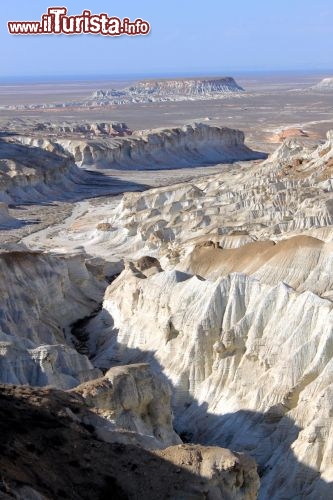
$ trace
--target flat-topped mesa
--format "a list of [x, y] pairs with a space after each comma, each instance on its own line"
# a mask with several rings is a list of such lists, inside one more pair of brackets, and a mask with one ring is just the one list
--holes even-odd
[[118, 89], [97, 89], [89, 96], [79, 101], [75, 101], [56, 103], [22, 104], [14, 106], [0, 106], [0, 109], [46, 109], [92, 107], [138, 103], [163, 102], [168, 102], [189, 100], [220, 99], [228, 97], [231, 94], [239, 94], [245, 90], [235, 82], [234, 78], [230, 77], [204, 77], [202, 78], [188, 78], [148, 80], [138, 81], [127, 87]]
[[319, 83], [312, 87], [315, 90], [326, 90], [333, 91], [333, 77], [329, 77], [322, 79]]
[[223, 98], [230, 94], [243, 92], [245, 90], [238, 85], [233, 77], [217, 77], [215, 78], [190, 78], [147, 80], [139, 81], [130, 86], [123, 89], [101, 89], [94, 91], [92, 95], [86, 100], [85, 104], [90, 105], [97, 106], [113, 104], [157, 102], [215, 98], [213, 99]]
[[130, 92], [135, 92], [147, 94], [164, 95], [204, 95], [214, 93], [224, 93], [244, 91], [244, 89], [238, 85], [232, 77], [220, 77], [222, 78], [198, 79], [200, 78], [186, 79], [178, 79], [168, 80], [164, 79], [160, 80], [144, 80], [129, 88]]

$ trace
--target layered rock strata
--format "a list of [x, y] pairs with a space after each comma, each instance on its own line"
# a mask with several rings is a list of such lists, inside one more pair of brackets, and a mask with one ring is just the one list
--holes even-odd
[[77, 319], [90, 315], [99, 305], [106, 283], [98, 270], [86, 263], [83, 255], [69, 256], [63, 258], [37, 252], [31, 252], [19, 247], [15, 250], [3, 251], [0, 255], [0, 290], [1, 300], [0, 331], [0, 379], [1, 383], [20, 384], [27, 384], [35, 386], [53, 385], [62, 388], [72, 387], [82, 382], [99, 376], [100, 371], [95, 369], [86, 356], [78, 353], [70, 333], [70, 327]]
[[[176, 428], [187, 439], [207, 444], [217, 444], [250, 453], [259, 463], [262, 482], [259, 498], [329, 498], [332, 485], [330, 454], [333, 423], [330, 412], [332, 386], [332, 290], [331, 269], [333, 232], [331, 207], [332, 191], [333, 144], [331, 131], [325, 143], [315, 148], [310, 144], [304, 148], [298, 141], [288, 140], [265, 162], [259, 165], [243, 166], [190, 185], [181, 185], [125, 196], [116, 210], [118, 219], [110, 219], [113, 240], [124, 250], [130, 239], [133, 257], [120, 276], [107, 288], [102, 311], [89, 323], [89, 349], [96, 366], [104, 367], [125, 362], [149, 361], [154, 368], [163, 372], [173, 384]], [[159, 265], [145, 257], [150, 266], [143, 266], [133, 256], [161, 257]]]
[[130, 137], [86, 141], [69, 139], [56, 141], [64, 150], [72, 154], [77, 164], [81, 166], [94, 166], [102, 168], [118, 168], [139, 170], [169, 168], [177, 168], [218, 163], [226, 163], [241, 160], [264, 158], [263, 154], [251, 150], [244, 143], [244, 135], [241, 131], [220, 127], [209, 126], [202, 123], [195, 123], [184, 126], [168, 129], [157, 129], [133, 132]]
[[222, 98], [231, 93], [238, 93], [245, 90], [238, 85], [232, 77], [223, 77], [221, 78], [197, 78], [168, 80], [168, 79], [140, 81], [129, 87], [119, 90], [114, 89], [106, 90], [96, 90], [87, 101], [90, 105], [99, 106], [114, 104], [123, 104], [129, 102], [154, 102], [179, 101], [218, 98]]

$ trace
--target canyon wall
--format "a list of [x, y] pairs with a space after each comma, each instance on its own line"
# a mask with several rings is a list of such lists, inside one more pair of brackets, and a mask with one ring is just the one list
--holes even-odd
[[330, 405], [333, 382], [332, 374], [333, 338], [332, 307], [332, 199], [333, 135], [329, 132], [325, 143], [315, 147], [303, 147], [293, 139], [287, 141], [265, 162], [255, 165], [244, 165], [196, 182], [125, 195], [107, 222], [113, 227], [110, 233], [120, 252], [131, 247], [125, 270], [107, 289], [101, 311], [88, 325], [88, 348], [96, 368], [146, 360], [172, 382], [176, 429], [184, 439], [209, 445], [216, 444], [247, 452], [258, 461], [261, 478], [260, 498], [329, 498], [332, 486], [332, 470], [330, 456], [332, 444], [332, 420]]
[[59, 147], [46, 139], [33, 139], [16, 137], [0, 140], [0, 160], [1, 164], [0, 179], [0, 198], [3, 202], [10, 203], [22, 201], [38, 201], [57, 198], [65, 198], [64, 193], [74, 194], [78, 189], [77, 185], [87, 181], [87, 175], [77, 167], [70, 156], [61, 151]]
[[99, 305], [106, 284], [99, 269], [89, 265], [82, 255], [59, 257], [37, 252], [31, 252], [19, 246], [14, 250], [2, 251], [0, 255], [0, 273], [1, 277], [0, 292], [2, 300], [0, 323], [0, 381], [4, 383], [42, 386], [51, 384], [61, 388], [73, 387], [79, 383], [97, 377], [100, 372], [96, 370], [86, 356], [78, 353], [71, 335], [71, 326], [75, 321], [91, 314]]
[[102, 168], [146, 169], [177, 168], [218, 163], [226, 163], [234, 161], [256, 159], [265, 157], [265, 155], [250, 150], [244, 143], [244, 135], [241, 131], [210, 126], [200, 123], [196, 123], [177, 128], [148, 130], [135, 132], [129, 137], [90, 141], [74, 140], [60, 140], [56, 142], [73, 155], [76, 162], [82, 166], [95, 166]]

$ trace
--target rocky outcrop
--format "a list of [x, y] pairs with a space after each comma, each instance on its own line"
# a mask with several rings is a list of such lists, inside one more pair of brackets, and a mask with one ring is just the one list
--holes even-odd
[[64, 150], [71, 153], [78, 164], [82, 166], [93, 166], [101, 168], [147, 169], [177, 168], [216, 163], [224, 163], [242, 160], [265, 158], [263, 154], [250, 150], [244, 143], [244, 134], [238, 130], [210, 126], [200, 123], [195, 123], [179, 127], [168, 129], [158, 129], [133, 132], [131, 137], [88, 141], [65, 139], [56, 141]]
[[90, 418], [90, 423], [95, 426], [97, 435], [106, 442], [122, 442], [126, 444], [139, 444], [145, 448], [152, 449], [163, 448], [182, 442], [173, 429], [171, 411], [171, 389], [169, 383], [159, 374], [153, 372], [148, 364], [134, 364], [129, 366], [122, 366], [109, 369], [103, 377], [83, 384], [75, 388], [74, 392], [81, 395], [95, 414], [97, 418]]
[[[265, 162], [258, 164], [239, 165], [223, 169], [220, 174], [199, 179], [183, 184], [152, 189], [141, 193], [125, 193], [118, 206], [112, 208], [100, 222], [109, 224], [112, 229], [108, 233], [95, 230], [96, 226], [91, 228], [87, 245], [90, 251], [105, 255], [110, 246], [122, 256], [127, 256], [130, 248], [132, 258], [150, 255], [159, 258], [163, 267], [170, 264], [175, 265], [201, 241], [213, 240], [225, 249], [237, 247], [247, 243], [269, 240], [276, 241], [290, 236], [309, 232], [315, 237], [320, 227], [327, 227], [325, 240], [330, 241], [330, 227], [333, 223], [331, 174], [333, 166], [333, 148], [332, 135], [328, 132], [328, 139], [324, 144], [303, 146], [295, 139], [286, 140]], [[87, 239], [87, 233], [82, 233], [82, 245]]]
[[125, 123], [115, 122], [81, 122], [77, 123], [69, 122], [56, 123], [46, 122], [40, 122], [33, 125], [32, 131], [49, 135], [50, 134], [55, 136], [68, 135], [72, 135], [81, 137], [84, 136], [108, 136], [112, 137], [132, 135], [132, 132]]
[[[33, 176], [48, 176], [45, 182], [53, 175], [52, 186], [55, 191], [61, 182], [66, 191], [73, 191], [73, 181], [82, 186], [80, 190], [85, 190], [83, 185], [96, 182], [88, 172], [79, 171], [73, 161], [81, 167], [107, 169], [142, 170], [172, 168], [180, 168], [232, 162], [242, 160], [265, 158], [265, 154], [253, 151], [244, 144], [244, 132], [223, 127], [215, 127], [200, 123], [194, 123], [183, 126], [167, 129], [156, 129], [133, 132], [129, 137], [108, 137], [102, 133], [98, 139], [89, 138], [89, 133], [84, 137], [69, 133], [62, 137], [49, 130], [41, 136], [34, 132], [27, 136], [16, 136], [14, 141], [30, 148], [17, 145], [6, 145], [6, 154], [14, 155], [18, 161], [25, 151], [27, 158], [34, 157], [35, 165], [34, 169], [26, 172], [30, 173], [29, 182], [32, 183]], [[20, 167], [15, 165], [11, 168], [20, 173]], [[37, 169], [43, 161], [43, 169]], [[54, 164], [51, 171], [51, 163], [54, 158]], [[59, 162], [64, 163], [62, 169]], [[21, 160], [26, 164], [27, 160]]]
[[202, 78], [179, 79], [171, 80], [148, 80], [137, 82], [139, 83], [129, 88], [132, 92], [152, 94], [163, 95], [187, 95], [191, 96], [204, 94], [243, 91], [244, 89], [238, 85], [232, 77], [224, 77], [220, 78], [210, 78], [212, 79]]
[[297, 128], [285, 128], [283, 129], [278, 131], [273, 135], [270, 137], [270, 141], [275, 143], [279, 143], [284, 141], [286, 139], [294, 137], [305, 137], [303, 138], [309, 137], [309, 134], [301, 129]]
[[219, 98], [223, 97], [227, 94], [244, 91], [244, 89], [238, 85], [232, 77], [220, 77], [216, 78], [201, 78], [148, 80], [140, 81], [129, 87], [119, 90], [114, 89], [106, 90], [96, 90], [87, 101], [90, 105], [96, 106], [100, 106], [112, 104], [121, 104], [129, 102], [153, 102], [174, 101]]
[[[129, 261], [122, 273], [106, 290], [102, 311], [88, 324], [89, 341], [88, 346], [95, 366], [106, 368], [115, 364], [148, 361], [171, 380], [177, 431], [187, 440], [249, 452], [258, 461], [262, 478], [260, 499], [301, 498], [308, 499], [329, 497], [332, 484], [332, 467], [330, 461], [333, 421], [329, 410], [333, 380], [331, 373], [333, 328], [332, 323], [332, 183], [333, 151], [332, 132], [328, 132], [326, 143], [315, 146], [289, 139], [264, 163], [252, 165], [240, 165], [217, 175], [189, 183], [150, 190], [139, 194], [127, 194], [104, 222], [112, 226], [111, 234], [92, 240], [108, 249], [112, 246]], [[151, 275], [138, 265], [139, 257], [155, 257], [160, 263]]]
[[7, 105], [0, 106], [0, 109], [14, 109], [18, 110], [49, 109], [53, 110], [67, 108], [94, 108], [104, 106], [138, 103], [164, 102], [185, 101], [190, 100], [221, 99], [226, 98], [231, 95], [243, 93], [244, 89], [238, 85], [232, 77], [216, 77], [214, 78], [201, 78], [149, 80], [139, 81], [128, 87], [116, 89], [99, 89], [93, 92], [91, 96], [81, 100], [57, 103], [50, 103]]
[[219, 448], [188, 445], [180, 445], [153, 452], [134, 446], [117, 443], [108, 443], [96, 437], [96, 428], [88, 423], [92, 411], [81, 397], [74, 393], [66, 393], [59, 390], [9, 386], [0, 386], [1, 479], [0, 496], [5, 499], [14, 498], [24, 500], [31, 498], [41, 500], [52, 498], [70, 498], [74, 500], [127, 499], [143, 498], [150, 500], [173, 498], [189, 498], [196, 500], [207, 498], [235, 500], [256, 500], [259, 481], [254, 461], [243, 455]]
[[[158, 273], [148, 278], [138, 277], [127, 270], [110, 286], [106, 294], [102, 311], [90, 325], [91, 348], [96, 366], [108, 366], [117, 359], [127, 363], [140, 358], [160, 367], [173, 383], [177, 430], [187, 435], [191, 441], [218, 445], [251, 452], [263, 469], [261, 498], [288, 496], [291, 491], [305, 499], [323, 495], [326, 478], [330, 478], [331, 465], [328, 458], [331, 440], [323, 438], [330, 435], [332, 420], [327, 414], [332, 384], [330, 369], [332, 362], [332, 303], [309, 292], [297, 293], [283, 283], [273, 286], [264, 284], [243, 274], [234, 274], [215, 281], [207, 280], [175, 271]], [[307, 482], [301, 485], [294, 478], [306, 474]], [[317, 474], [310, 470], [320, 471], [322, 481], [317, 481]]]
[[[199, 478], [203, 477], [207, 481], [207, 485], [202, 484], [199, 490], [202, 495], [208, 498], [215, 498], [221, 500], [249, 500], [256, 499], [259, 487], [259, 479], [253, 463], [248, 456], [230, 451], [219, 447], [204, 447], [197, 445], [191, 445], [187, 444], [175, 447], [171, 447], [161, 451], [157, 451], [155, 454], [173, 463], [176, 463], [184, 469]], [[195, 493], [190, 496], [195, 499]]]
[[0, 333], [0, 381], [4, 383], [19, 384], [28, 384], [36, 386], [51, 385], [62, 388], [72, 387], [82, 382], [99, 376], [100, 372], [94, 368], [86, 356], [78, 354], [70, 334], [70, 325], [78, 319], [89, 315], [96, 309], [102, 297], [105, 284], [103, 279], [94, 268], [85, 263], [84, 256], [58, 257], [36, 252], [30, 252], [19, 247], [14, 251], [2, 252], [0, 256], [0, 294], [1, 298]]
[[1, 164], [0, 175], [0, 199], [7, 203], [11, 203], [19, 201], [38, 201], [56, 197], [64, 197], [63, 193], [73, 193], [78, 189], [76, 184], [83, 184], [87, 179], [87, 175], [77, 167], [70, 156], [61, 152], [59, 148], [47, 140], [36, 140], [32, 147], [20, 144], [20, 137], [14, 139], [0, 139], [0, 160]]
[[[90, 149], [86, 142], [78, 141], [79, 147], [67, 148], [67, 144], [76, 144], [75, 139], [71, 141], [61, 140], [55, 132], [48, 131], [47, 136], [45, 131], [42, 136], [33, 132], [32, 135], [9, 137], [0, 139], [0, 203], [10, 204], [50, 202], [71, 200], [71, 201], [103, 195], [123, 192], [123, 185], [111, 178], [107, 178], [93, 172], [89, 172], [79, 168], [75, 163], [73, 155], [77, 158], [78, 153], [82, 161], [82, 155], [91, 157]], [[3, 224], [0, 217], [0, 225], [19, 225], [15, 220], [10, 224], [10, 218], [2, 216]], [[133, 184], [131, 188], [135, 190], [139, 188]], [[98, 142], [97, 148], [100, 152], [100, 146]], [[79, 152], [82, 145], [83, 153]], [[2, 209], [6, 211], [6, 205]]]

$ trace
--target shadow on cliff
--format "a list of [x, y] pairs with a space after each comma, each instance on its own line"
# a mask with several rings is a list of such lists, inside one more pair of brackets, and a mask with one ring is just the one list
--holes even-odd
[[[18, 161], [18, 174], [14, 182], [7, 174], [6, 170], [0, 172], [3, 176], [3, 190], [6, 195], [12, 197], [14, 205], [27, 205], [36, 204], [53, 206], [55, 202], [74, 201], [102, 196], [119, 194], [125, 191], [141, 191], [150, 187], [145, 184], [135, 181], [126, 180], [95, 170], [81, 169], [75, 164], [74, 159], [71, 155], [60, 155], [42, 148], [3, 140], [0, 134], [0, 160]], [[57, 176], [57, 168], [61, 168], [65, 171]], [[32, 168], [36, 171], [31, 175]], [[25, 168], [30, 171], [25, 174]], [[3, 137], [9, 134], [2, 134]]]
[[[75, 164], [73, 155], [68, 154], [61, 154], [38, 147], [3, 140], [0, 133], [0, 160], [16, 160], [30, 169], [35, 167], [34, 181], [30, 184], [29, 178], [24, 178], [24, 170], [19, 174], [22, 175], [22, 184], [18, 175], [14, 185], [10, 187], [11, 179], [4, 179], [4, 183], [8, 182], [8, 187], [4, 192], [13, 198], [12, 204], [21, 206], [35, 204], [49, 206], [56, 205], [56, 202], [76, 201], [110, 195], [118, 195], [125, 192], [142, 191], [151, 188], [148, 176], [148, 184], [137, 179], [124, 179], [123, 177], [108, 173], [106, 168], [80, 168]], [[188, 169], [188, 170], [220, 164], [218, 157], [211, 161], [189, 161], [182, 163], [180, 158], [179, 163], [171, 162], [165, 164], [146, 160], [148, 165], [140, 166], [140, 161], [130, 166], [123, 165], [119, 170], [125, 172], [150, 172], [168, 170]], [[251, 151], [248, 161], [261, 160], [266, 159], [268, 154], [256, 151]], [[222, 163], [229, 164], [241, 161], [246, 161], [246, 159], [231, 159]], [[57, 167], [64, 168], [68, 172], [56, 176]], [[117, 166], [113, 164], [108, 166], [109, 169], [117, 170]], [[2, 133], [3, 138], [13, 133]], [[34, 162], [38, 157], [38, 167]], [[36, 181], [40, 176], [40, 182]], [[47, 184], [44, 179], [48, 178]]]
[[[184, 442], [199, 443], [205, 445], [216, 445], [231, 449], [233, 451], [246, 453], [256, 460], [261, 483], [259, 499], [264, 500], [272, 499], [277, 500], [333, 500], [333, 482], [327, 482], [320, 477], [320, 472], [298, 460], [293, 451], [293, 445], [302, 429], [289, 417], [279, 412], [279, 408], [272, 408], [266, 412], [258, 412], [247, 410], [241, 410], [220, 415], [209, 413], [207, 402], [199, 404], [194, 398], [190, 398], [185, 407], [176, 409], [174, 427]], [[302, 445], [312, 446], [303, 441]]]
[[[261, 479], [261, 487], [259, 499], [264, 500], [272, 499], [277, 500], [333, 500], [333, 483], [322, 480], [319, 471], [307, 466], [299, 461], [295, 455], [292, 448], [293, 443], [302, 429], [296, 425], [294, 421], [286, 415], [282, 405], [276, 405], [264, 413], [260, 412], [240, 410], [233, 413], [215, 414], [208, 412], [208, 402], [200, 403], [190, 395], [188, 391], [181, 387], [174, 386], [165, 374], [153, 351], [143, 351], [137, 348], [130, 348], [117, 343], [117, 332], [114, 332], [113, 347], [113, 357], [109, 358], [109, 364], [103, 367], [103, 372], [112, 366], [145, 362], [150, 363], [152, 369], [162, 374], [171, 386], [173, 395], [174, 427], [184, 442], [205, 445], [216, 445], [253, 456], [258, 465], [258, 472]], [[110, 315], [109, 320], [112, 324], [112, 319]]]
[[219, 165], [228, 165], [240, 162], [245, 162], [262, 161], [268, 158], [268, 153], [252, 150], [248, 157], [227, 158], [228, 159], [217, 156], [211, 159], [199, 158], [187, 159], [183, 160], [180, 152], [177, 159], [170, 155], [170, 161], [160, 161], [156, 158], [147, 156], [147, 160], [144, 156], [136, 161], [129, 158], [127, 163], [113, 162], [108, 163], [100, 161], [96, 163], [93, 171], [103, 172], [110, 169], [115, 170], [133, 172], [154, 172], [186, 169], [190, 170], [197, 169]]
[[[148, 500], [213, 498], [210, 494], [211, 487], [215, 492], [215, 483], [182, 467], [182, 460], [178, 447], [164, 457], [163, 452], [155, 453], [136, 446], [114, 443], [107, 443], [97, 438], [93, 426], [85, 423], [85, 416], [89, 411], [80, 398], [70, 393], [51, 388], [35, 388], [27, 386], [0, 385], [0, 498], [4, 499], [17, 498], [24, 499], [40, 497], [36, 491], [45, 498], [80, 500], [122, 500], [137, 498]], [[193, 458], [197, 455], [202, 460], [200, 451], [192, 447], [187, 456]], [[239, 472], [236, 466], [232, 472], [236, 478]]]

